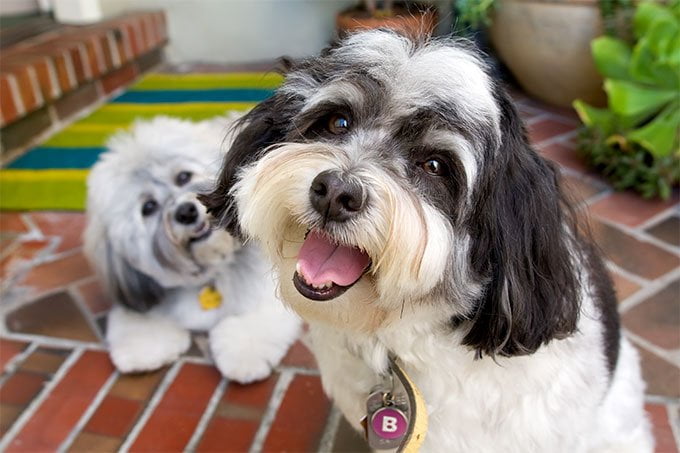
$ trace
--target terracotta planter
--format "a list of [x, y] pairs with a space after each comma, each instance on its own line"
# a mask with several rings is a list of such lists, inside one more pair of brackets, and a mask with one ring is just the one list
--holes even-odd
[[554, 105], [569, 107], [574, 99], [583, 99], [592, 105], [606, 105], [606, 96], [602, 88], [603, 81], [596, 69], [591, 55], [590, 41], [603, 33], [603, 27], [597, 0], [582, 0], [578, 1], [562, 0], [545, 1], [537, 0], [501, 0], [493, 17], [493, 23], [489, 30], [491, 41], [497, 53], [511, 71], [524, 90], [534, 96]]
[[339, 37], [345, 36], [348, 33], [360, 30], [380, 28], [391, 28], [407, 35], [415, 37], [425, 35], [431, 35], [437, 23], [437, 14], [435, 8], [422, 5], [410, 5], [408, 9], [397, 4], [394, 9], [393, 15], [381, 17], [372, 16], [364, 10], [355, 7], [338, 14], [336, 18], [336, 25]]

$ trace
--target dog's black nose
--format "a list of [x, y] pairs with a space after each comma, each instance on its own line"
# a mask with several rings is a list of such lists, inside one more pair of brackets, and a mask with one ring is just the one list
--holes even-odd
[[195, 223], [198, 217], [198, 211], [194, 203], [190, 202], [185, 202], [180, 204], [175, 212], [175, 220], [182, 224], [189, 225]]
[[327, 220], [331, 220], [339, 222], [344, 222], [361, 211], [365, 205], [365, 197], [362, 187], [358, 183], [341, 179], [337, 172], [329, 171], [324, 171], [316, 176], [311, 185], [310, 190], [310, 197], [311, 203], [315, 210], [321, 214]]

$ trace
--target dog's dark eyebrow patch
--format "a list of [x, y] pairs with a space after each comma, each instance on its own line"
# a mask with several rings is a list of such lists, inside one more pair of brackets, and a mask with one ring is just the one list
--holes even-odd
[[465, 126], [465, 122], [459, 117], [453, 109], [440, 105], [435, 105], [434, 108], [424, 108], [418, 109], [415, 113], [402, 117], [395, 121], [395, 137], [402, 140], [417, 141], [421, 139], [423, 134], [431, 129], [442, 128], [455, 131], [461, 134], [465, 139], [470, 140], [474, 139], [475, 134], [473, 129]]

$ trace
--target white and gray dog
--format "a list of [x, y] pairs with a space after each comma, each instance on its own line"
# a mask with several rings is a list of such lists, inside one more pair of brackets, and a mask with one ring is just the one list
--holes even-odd
[[463, 42], [428, 40], [414, 41], [389, 31], [369, 31], [347, 37], [314, 58], [288, 63], [286, 80], [274, 96], [247, 114], [226, 160], [216, 189], [200, 198], [226, 227], [262, 242], [278, 272], [283, 299], [309, 322], [312, 343], [325, 388], [350, 422], [359, 428], [370, 390], [383, 379], [391, 353], [421, 391], [429, 414], [429, 427], [423, 450], [438, 452], [649, 452], [653, 443], [643, 407], [643, 386], [636, 351], [620, 334], [615, 295], [603, 264], [592, 246], [579, 235], [561, 194], [556, 170], [530, 147], [521, 119], [505, 91], [488, 76], [483, 61]]
[[189, 348], [191, 341], [190, 330], [209, 331], [210, 348], [217, 366], [226, 377], [245, 383], [266, 377], [279, 362], [299, 332], [300, 322], [296, 315], [287, 311], [276, 298], [271, 266], [255, 245], [243, 245], [226, 231], [211, 231], [205, 208], [196, 199], [198, 189], [208, 187], [214, 179], [216, 163], [224, 156], [220, 151], [225, 139], [225, 118], [196, 123], [165, 117], [135, 123], [130, 131], [121, 132], [110, 139], [107, 150], [93, 168], [88, 180], [87, 223], [85, 234], [85, 251], [116, 304], [109, 315], [106, 335], [112, 360], [121, 372], [137, 372], [155, 369], [176, 359]]

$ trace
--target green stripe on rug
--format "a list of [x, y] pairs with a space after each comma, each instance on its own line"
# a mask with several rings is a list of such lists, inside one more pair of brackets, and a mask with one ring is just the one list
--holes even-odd
[[75, 124], [114, 124], [126, 126], [136, 119], [148, 119], [160, 115], [166, 115], [196, 121], [204, 120], [224, 114], [230, 110], [245, 111], [254, 107], [258, 103], [240, 102], [230, 102], [226, 103], [196, 103], [158, 104], [130, 104], [126, 103], [108, 104], [96, 111], [88, 117]]
[[213, 74], [152, 74], [146, 77], [130, 88], [132, 90], [201, 90], [231, 88], [268, 88], [273, 89], [278, 87], [284, 79], [281, 75], [272, 72], [270, 73], [239, 73], [223, 74], [219, 73]]
[[0, 207], [5, 210], [43, 210], [48, 209], [83, 210], [86, 196], [86, 181], [89, 170], [19, 170], [5, 169], [0, 172]]
[[126, 129], [129, 124], [107, 124], [103, 125], [97, 124], [85, 124], [75, 123], [70, 127], [56, 134], [46, 141], [42, 146], [51, 147], [91, 147], [104, 146], [108, 138], [117, 132]]

